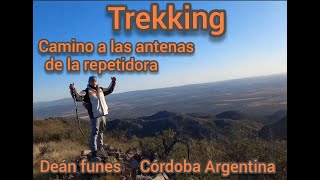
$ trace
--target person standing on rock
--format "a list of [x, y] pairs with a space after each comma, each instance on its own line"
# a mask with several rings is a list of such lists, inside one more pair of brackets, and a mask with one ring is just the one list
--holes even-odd
[[83, 104], [88, 111], [91, 123], [90, 148], [93, 157], [97, 157], [106, 158], [106, 154], [103, 148], [103, 132], [105, 129], [106, 124], [106, 120], [108, 113], [108, 107], [106, 103], [105, 96], [106, 96], [112, 93], [116, 84], [116, 78], [114, 77], [111, 78], [111, 82], [108, 88], [103, 88], [98, 86], [97, 80], [97, 76], [90, 76], [88, 82], [87, 88], [78, 93], [74, 85], [74, 83], [69, 86], [72, 96], [75, 96], [76, 101], [83, 102]]

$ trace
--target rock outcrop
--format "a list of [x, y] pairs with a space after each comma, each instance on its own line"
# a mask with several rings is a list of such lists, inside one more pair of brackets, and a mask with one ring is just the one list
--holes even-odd
[[113, 163], [118, 162], [122, 165], [122, 172], [118, 174], [80, 174], [80, 173], [72, 175], [71, 179], [83, 179], [95, 177], [99, 179], [104, 179], [135, 180], [168, 180], [170, 179], [166, 173], [150, 174], [142, 174], [139, 170], [139, 162], [143, 159], [149, 159], [151, 162], [157, 155], [152, 155], [139, 149], [131, 148], [124, 152], [121, 150], [107, 144], [103, 146], [105, 152], [108, 156], [105, 158], [97, 157], [93, 157], [90, 150], [85, 150], [81, 151], [80, 156], [75, 158], [76, 159], [72, 160], [78, 164], [82, 161], [81, 160], [85, 159], [89, 162], [101, 162], [105, 163], [109, 162]]

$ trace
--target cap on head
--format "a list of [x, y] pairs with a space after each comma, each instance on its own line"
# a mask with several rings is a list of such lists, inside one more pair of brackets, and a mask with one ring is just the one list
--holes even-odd
[[97, 81], [97, 77], [95, 76], [90, 76], [88, 82], [89, 83], [93, 81], [93, 80]]

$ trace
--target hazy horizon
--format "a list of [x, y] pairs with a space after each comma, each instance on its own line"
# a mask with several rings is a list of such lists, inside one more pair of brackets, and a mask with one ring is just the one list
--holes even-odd
[[[118, 94], [130, 92], [141, 91], [154, 90], [156, 89], [171, 88], [183, 86], [194, 85], [198, 84], [215, 83], [227, 81], [237, 80], [249, 78], [254, 78], [265, 77], [272, 76], [283, 75], [287, 75], [287, 72], [282, 72], [284, 73], [265, 74], [267, 75], [252, 76], [236, 78], [221, 80], [213, 81], [203, 82], [187, 84], [178, 85], [163, 87], [156, 88], [142, 89], [131, 90], [122, 92], [115, 92], [111, 94]], [[66, 96], [58, 99], [49, 100], [45, 101], [35, 101], [32, 103], [43, 103], [48, 102], [55, 101], [67, 98], [71, 97], [70, 96]], [[86, 88], [84, 87], [81, 90]], [[78, 90], [80, 90], [79, 87]]]

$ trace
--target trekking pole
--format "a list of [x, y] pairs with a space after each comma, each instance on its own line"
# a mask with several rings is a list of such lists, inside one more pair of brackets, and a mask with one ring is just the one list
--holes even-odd
[[74, 102], [76, 114], [77, 119], [78, 123], [78, 127], [81, 133], [84, 135], [84, 133], [81, 128], [80, 123], [80, 119], [79, 118], [77, 106], [76, 99], [75, 91], [73, 90], [71, 90], [71, 92]]

